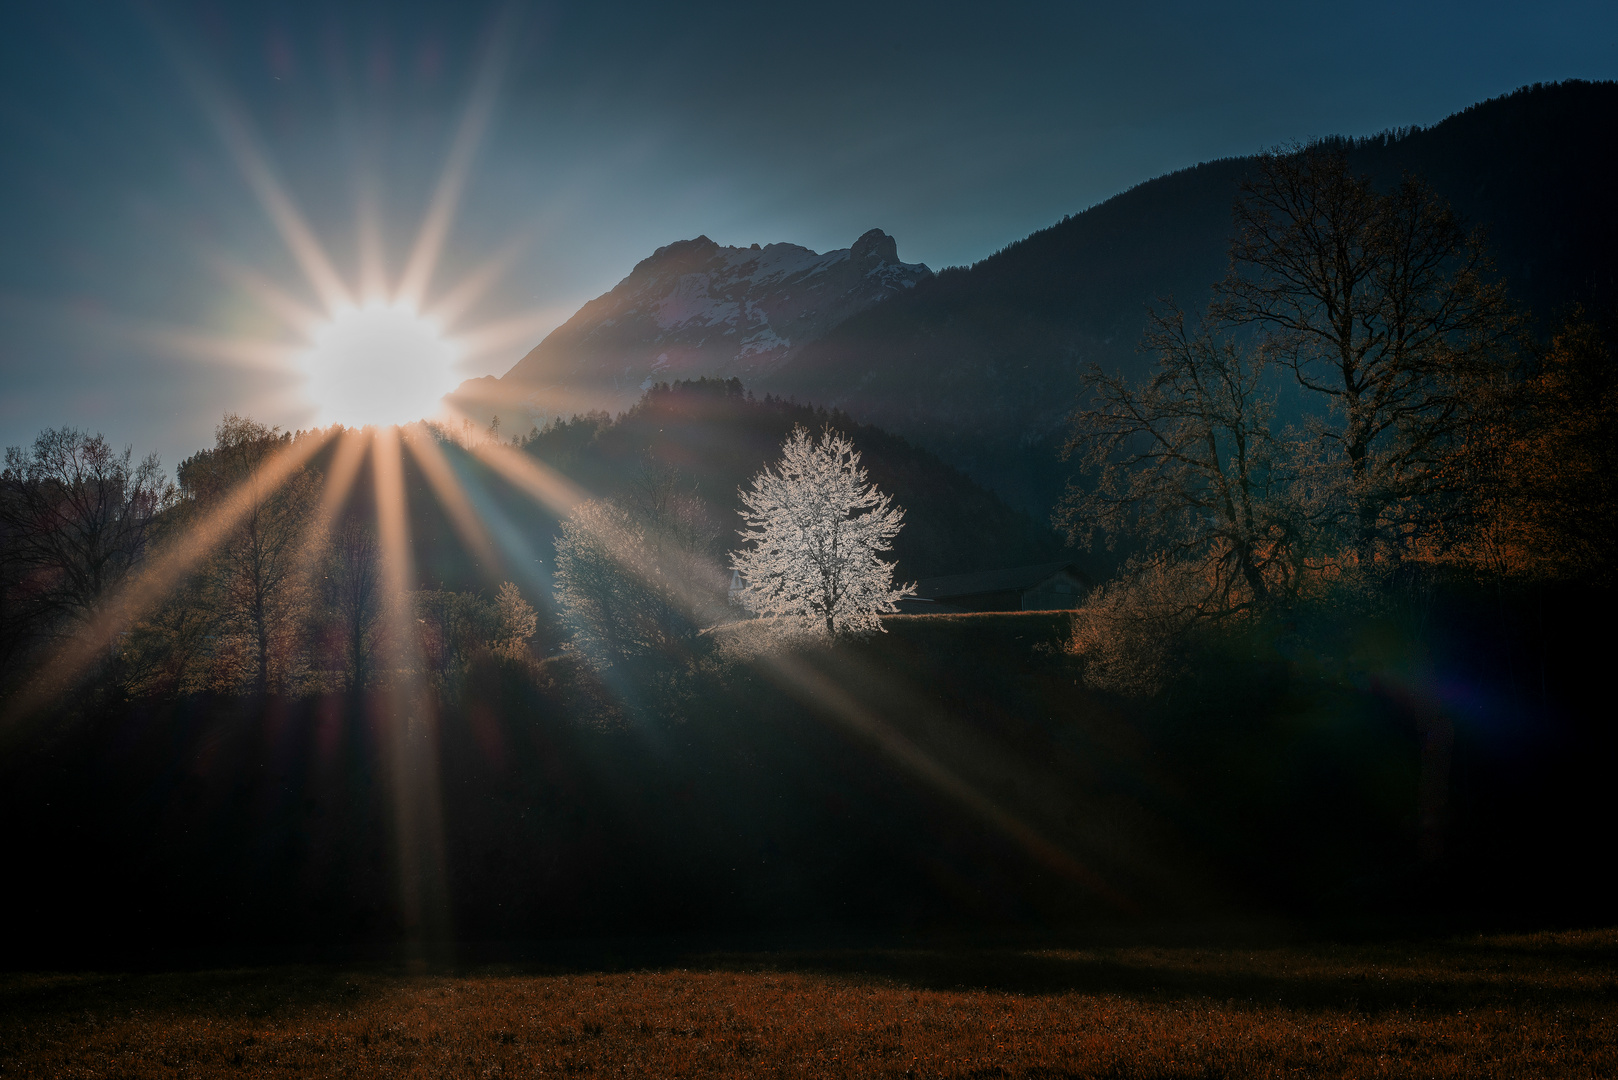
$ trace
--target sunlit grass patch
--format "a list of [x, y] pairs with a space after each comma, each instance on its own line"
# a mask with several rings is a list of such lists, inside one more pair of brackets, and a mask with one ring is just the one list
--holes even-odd
[[152, 975], [11, 975], [0, 981], [0, 1076], [526, 1076], [547, 1075], [750, 1076], [1595, 1076], [1618, 1070], [1618, 934], [1608, 931], [1376, 946], [906, 950], [696, 957], [684, 967], [630, 970], [410, 975], [376, 969], [289, 968]]

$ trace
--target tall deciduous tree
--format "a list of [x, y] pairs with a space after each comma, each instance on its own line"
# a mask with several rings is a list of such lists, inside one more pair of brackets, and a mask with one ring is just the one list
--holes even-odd
[[742, 517], [747, 527], [739, 535], [752, 546], [731, 554], [731, 565], [743, 579], [736, 600], [756, 614], [781, 620], [783, 624], [816, 635], [862, 634], [882, 630], [879, 614], [897, 610], [897, 602], [914, 591], [911, 585], [894, 585], [894, 564], [881, 558], [901, 529], [904, 512], [870, 482], [850, 439], [827, 428], [817, 440], [799, 425], [783, 444], [781, 462], [760, 472], [741, 493]]
[[340, 631], [350, 687], [357, 692], [364, 688], [370, 675], [372, 648], [381, 607], [381, 584], [378, 542], [374, 530], [356, 521], [349, 521], [336, 531], [326, 555], [326, 572], [323, 583], [327, 608]]
[[1228, 340], [1216, 342], [1204, 328], [1188, 329], [1181, 311], [1155, 312], [1143, 345], [1158, 357], [1153, 376], [1137, 387], [1092, 365], [1083, 377], [1092, 397], [1075, 414], [1065, 450], [1091, 478], [1091, 484], [1071, 487], [1059, 516], [1076, 543], [1089, 543], [1099, 529], [1112, 544], [1123, 538], [1146, 545], [1158, 557], [1205, 569], [1199, 613], [1224, 613], [1268, 600], [1273, 590], [1289, 585], [1306, 539], [1307, 512], [1298, 500], [1299, 462], [1293, 448], [1279, 441], [1274, 430], [1274, 394], [1264, 386], [1266, 365]]
[[556, 543], [556, 599], [575, 646], [599, 666], [607, 667], [680, 649], [708, 620], [717, 590], [705, 571], [701, 553], [686, 549], [651, 522], [614, 501], [593, 499], [578, 506], [564, 522]]
[[1255, 328], [1267, 355], [1288, 369], [1301, 387], [1327, 397], [1334, 408], [1317, 432], [1340, 453], [1345, 519], [1362, 559], [1372, 558], [1379, 546], [1394, 556], [1421, 525], [1420, 512], [1430, 509], [1469, 409], [1516, 330], [1510, 304], [1492, 274], [1480, 232], [1466, 230], [1449, 207], [1420, 180], [1408, 176], [1390, 193], [1377, 192], [1367, 177], [1356, 175], [1339, 149], [1319, 146], [1264, 156], [1236, 208], [1237, 235], [1231, 246], [1231, 272], [1220, 287], [1214, 314], [1230, 325]]
[[1610, 311], [1603, 319], [1577, 310], [1538, 358], [1528, 377], [1505, 393], [1489, 423], [1477, 426], [1461, 480], [1474, 486], [1480, 494], [1475, 518], [1466, 522], [1456, 546], [1475, 561], [1500, 574], [1579, 580], [1610, 585], [1618, 578], [1618, 322]]
[[520, 658], [528, 655], [529, 644], [538, 628], [538, 617], [536, 611], [523, 597], [514, 582], [504, 582], [497, 593], [493, 605], [496, 618], [496, 635], [493, 641], [493, 648], [498, 654], [511, 658]]
[[252, 688], [261, 695], [268, 692], [274, 680], [288, 675], [299, 650], [299, 621], [307, 614], [304, 595], [308, 574], [307, 530], [314, 503], [314, 477], [301, 469], [274, 485], [266, 479], [264, 467], [270, 457], [290, 445], [292, 435], [231, 414], [217, 426], [215, 447], [183, 462], [179, 471], [182, 488], [202, 506], [227, 498], [241, 500], [246, 510], [230, 536], [223, 541], [212, 565], [218, 611], [224, 625], [244, 645]]
[[154, 454], [136, 463], [129, 447], [118, 453], [102, 437], [66, 427], [41, 432], [31, 448], [8, 447], [0, 480], [0, 561], [4, 561], [4, 621], [8, 630], [28, 636], [69, 628], [88, 614], [128, 575], [147, 549], [160, 514], [173, 503], [175, 492]]
[[617, 499], [587, 501], [573, 510], [556, 541], [556, 599], [575, 646], [599, 666], [609, 667], [632, 660], [681, 654], [703, 627], [718, 621], [724, 610], [724, 573], [714, 555], [719, 533], [692, 489], [672, 467], [648, 460]]

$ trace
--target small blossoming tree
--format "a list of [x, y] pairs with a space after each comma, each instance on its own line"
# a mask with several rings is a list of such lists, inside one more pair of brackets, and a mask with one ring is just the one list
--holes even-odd
[[880, 558], [900, 531], [904, 512], [870, 482], [850, 439], [827, 428], [817, 440], [799, 425], [784, 442], [781, 462], [760, 472], [741, 494], [746, 529], [738, 533], [753, 546], [731, 554], [731, 565], [742, 577], [735, 599], [754, 614], [777, 619], [785, 629], [819, 636], [858, 635], [882, 630], [879, 614], [897, 610], [897, 601], [913, 593], [913, 586], [893, 583], [893, 563]]

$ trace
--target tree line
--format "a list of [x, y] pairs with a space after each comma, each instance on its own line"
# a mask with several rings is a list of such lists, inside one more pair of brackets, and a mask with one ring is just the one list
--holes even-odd
[[1149, 376], [1133, 381], [1091, 366], [1064, 450], [1082, 471], [1057, 513], [1075, 543], [1102, 541], [1125, 554], [1123, 568], [1080, 612], [1076, 641], [1097, 685], [1140, 690], [1162, 685], [1180, 645], [1200, 631], [1319, 604], [1367, 610], [1399, 590], [1464, 579], [1515, 582], [1576, 579], [1611, 584], [1618, 530], [1613, 447], [1618, 444], [1618, 387], [1611, 327], [1577, 309], [1547, 344], [1536, 341], [1490, 262], [1483, 232], [1467, 228], [1422, 179], [1408, 175], [1386, 192], [1353, 171], [1340, 145], [1324, 144], [1263, 155], [1235, 207], [1229, 269], [1205, 312], [1191, 316], [1166, 299], [1155, 309], [1141, 347], [1157, 361]]
[[[154, 455], [136, 462], [130, 450], [115, 452], [103, 437], [70, 428], [46, 430], [28, 447], [8, 448], [0, 490], [0, 674], [13, 689], [123, 590], [137, 583], [157, 552], [201, 544], [199, 525], [230, 502], [237, 508], [229, 530], [193, 559], [189, 572], [131, 619], [108, 650], [101, 681], [131, 695], [216, 693], [262, 695], [362, 690], [377, 675], [394, 628], [385, 621], [381, 554], [375, 523], [356, 507], [321, 505], [333, 455], [316, 452], [287, 476], [271, 478], [265, 464], [306, 439], [332, 444], [341, 431], [285, 432], [230, 414], [216, 428], [214, 445], [182, 461], [170, 481]], [[452, 679], [481, 651], [525, 659], [538, 617], [516, 587], [508, 582], [494, 594], [426, 588], [411, 593], [412, 651], [435, 678]]]

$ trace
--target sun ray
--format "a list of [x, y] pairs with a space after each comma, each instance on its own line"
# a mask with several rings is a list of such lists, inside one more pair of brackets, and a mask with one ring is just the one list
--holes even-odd
[[429, 312], [447, 327], [452, 326], [495, 285], [511, 268], [526, 249], [534, 243], [548, 221], [535, 220], [520, 230], [493, 255], [462, 277], [461, 281], [432, 303]]
[[347, 499], [358, 475], [367, 450], [373, 440], [370, 434], [362, 430], [344, 429], [339, 437], [319, 502], [310, 520], [301, 546], [306, 564], [312, 564], [330, 539], [331, 527]]
[[498, 16], [489, 36], [487, 47], [479, 63], [476, 78], [433, 197], [406, 264], [397, 295], [398, 301], [413, 307], [421, 306], [461, 196], [475, 154], [494, 107], [516, 10], [509, 4]]
[[[1132, 910], [1132, 903], [1071, 852], [1055, 842], [933, 756], [802, 659], [786, 653], [760, 657], [753, 663], [770, 681], [867, 740], [889, 758], [945, 796], [988, 823], [1048, 869], [1074, 881], [1119, 911]], [[485, 441], [472, 448], [477, 457], [510, 482], [562, 518], [588, 494], [550, 468], [508, 445]], [[690, 584], [676, 589], [674, 598], [689, 614], [701, 610], [702, 598]], [[632, 700], [632, 687], [608, 674], [608, 683], [622, 699]], [[621, 569], [650, 583], [646, 569], [619, 559]], [[609, 552], [622, 548], [613, 536], [602, 537]]]
[[254, 493], [277, 489], [329, 442], [330, 433], [311, 433], [276, 452], [211, 511], [149, 558], [142, 573], [112, 595], [63, 647], [41, 665], [37, 675], [14, 699], [7, 719], [16, 722], [51, 701], [117, 642], [118, 637], [168, 595], [188, 572], [214, 551], [254, 506]]
[[439, 446], [435, 435], [423, 425], [403, 435], [403, 440], [421, 469], [440, 504], [449, 515], [452, 525], [476, 561], [484, 576], [497, 584], [502, 579], [503, 561], [482, 521], [471, 505], [466, 493]]
[[274, 342], [203, 333], [186, 329], [153, 327], [130, 327], [130, 336], [163, 350], [200, 360], [225, 363], [242, 370], [286, 373], [288, 346]]
[[134, 345], [155, 349], [160, 355], [179, 354], [194, 359], [224, 362], [244, 370], [283, 373], [288, 370], [287, 360], [292, 347], [280, 342], [205, 332], [188, 327], [135, 318], [106, 310], [86, 309], [60, 302], [36, 301], [40, 306], [74, 322], [79, 329], [123, 346]]
[[285, 243], [324, 305], [331, 310], [353, 303], [352, 295], [337, 273], [326, 253], [291, 198], [285, 191], [247, 127], [245, 120], [221, 103], [208, 107], [216, 126], [262, 206], [275, 224]]
[[756, 666], [782, 689], [866, 739], [903, 768], [992, 825], [1047, 868], [1079, 884], [1120, 911], [1131, 910], [1132, 903], [1066, 849], [1051, 840], [932, 756], [801, 658], [784, 651], [778, 655], [764, 656]]
[[357, 203], [357, 221], [359, 252], [359, 295], [361, 303], [377, 302], [386, 298], [388, 291], [385, 248], [380, 209], [380, 196], [376, 183], [368, 178], [361, 183]]
[[392, 670], [375, 702], [380, 711], [377, 718], [389, 774], [393, 802], [399, 896], [403, 921], [419, 957], [448, 941], [449, 915], [444, 867], [442, 812], [438, 760], [437, 715], [420, 680], [421, 661], [412, 598], [415, 573], [409, 534], [407, 497], [403, 477], [403, 454], [397, 427], [377, 428], [372, 457], [384, 586], [384, 617], [389, 645], [388, 666]]
[[506, 444], [486, 440], [469, 448], [477, 457], [512, 485], [534, 499], [559, 518], [564, 517], [576, 506], [589, 498], [588, 493], [566, 477], [528, 455]]
[[462, 349], [461, 359], [463, 363], [491, 353], [506, 351], [514, 345], [526, 343], [565, 320], [567, 312], [562, 308], [547, 308], [538, 311], [526, 313], [484, 325], [458, 336], [457, 340]]
[[549, 601], [551, 584], [548, 572], [543, 569], [545, 562], [523, 530], [519, 528], [489, 492], [476, 474], [462, 467], [440, 448], [446, 463], [452, 472], [456, 482], [490, 536], [502, 558], [502, 564], [517, 583], [542, 601]]
[[302, 334], [322, 318], [322, 314], [316, 309], [297, 299], [259, 272], [219, 253], [211, 253], [204, 257], [213, 269], [232, 280], [267, 309], [280, 317], [288, 327]]
[[211, 77], [174, 31], [153, 14], [152, 20], [157, 34], [199, 106], [239, 168], [253, 192], [324, 305], [331, 310], [352, 302], [351, 296], [314, 233], [277, 176], [241, 108], [227, 92], [222, 82]]
[[357, 476], [366, 452], [374, 441], [371, 433], [355, 429], [345, 429], [339, 437], [339, 443], [328, 473], [328, 480], [317, 514], [328, 523], [333, 519], [345, 500], [352, 485]]

